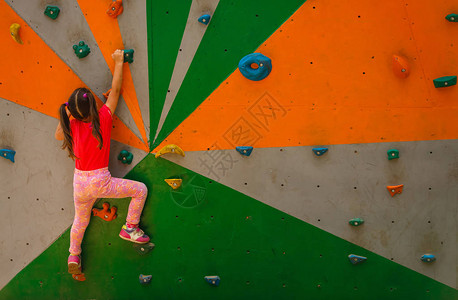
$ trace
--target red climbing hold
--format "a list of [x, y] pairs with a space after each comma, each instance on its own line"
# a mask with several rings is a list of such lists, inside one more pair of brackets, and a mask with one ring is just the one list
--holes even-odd
[[403, 185], [399, 185], [395, 186], [387, 186], [387, 188], [390, 193], [393, 198], [395, 194], [401, 194], [403, 189]]
[[393, 71], [395, 74], [397, 76], [401, 78], [406, 78], [408, 77], [410, 73], [410, 69], [406, 59], [402, 57], [397, 55], [393, 55], [392, 61], [393, 65]]
[[86, 279], [84, 273], [79, 273], [81, 274], [73, 274], [72, 276], [75, 280], [80, 281], [85, 281]]
[[103, 209], [101, 209], [93, 208], [92, 211], [94, 216], [97, 216], [101, 218], [106, 221], [110, 221], [114, 220], [117, 216], [116, 214], [117, 208], [113, 206], [110, 211], [110, 204], [105, 202], [103, 205]]
[[116, 0], [114, 1], [113, 1], [107, 11], [107, 13], [110, 17], [115, 18], [121, 14], [122, 14], [123, 10], [123, 7], [122, 0]]

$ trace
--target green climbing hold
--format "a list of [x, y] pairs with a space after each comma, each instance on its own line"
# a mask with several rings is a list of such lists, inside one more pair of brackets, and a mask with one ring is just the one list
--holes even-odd
[[131, 164], [133, 159], [133, 154], [130, 152], [126, 150], [122, 150], [118, 156], [118, 160], [119, 160], [124, 164]]
[[54, 20], [57, 18], [60, 12], [60, 11], [59, 7], [51, 5], [48, 5], [45, 10], [44, 13], [45, 15]]
[[79, 59], [86, 57], [90, 52], [90, 48], [86, 45], [84, 41], [80, 41], [78, 45], [73, 45], [73, 47], [74, 51], [78, 58], [81, 58]]
[[396, 159], [400, 158], [399, 157], [399, 151], [396, 149], [391, 149], [387, 151], [388, 157], [389, 160]]
[[133, 63], [134, 50], [132, 49], [125, 49], [124, 52], [124, 64], [125, 62], [132, 63]]
[[458, 22], [458, 14], [456, 14], [452, 13], [452, 14], [447, 15], [445, 18], [450, 22]]
[[363, 224], [364, 222], [364, 220], [360, 218], [353, 218], [355, 219], [351, 219], [349, 222], [350, 225], [354, 226], [358, 226]]
[[435, 88], [439, 88], [451, 86], [457, 84], [457, 76], [445, 76], [443, 77], [437, 78], [433, 80], [433, 81]]

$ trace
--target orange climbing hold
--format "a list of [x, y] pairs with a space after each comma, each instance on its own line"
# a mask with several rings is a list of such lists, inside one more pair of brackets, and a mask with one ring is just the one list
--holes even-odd
[[393, 198], [395, 194], [401, 194], [403, 189], [403, 185], [399, 185], [395, 186], [387, 186], [387, 188], [390, 193]]
[[103, 93], [104, 98], [107, 99], [108, 99], [109, 95], [111, 91], [111, 89], [110, 89], [105, 93]]
[[406, 78], [408, 77], [410, 73], [410, 69], [406, 59], [402, 57], [397, 55], [393, 55], [392, 61], [393, 65], [393, 71], [395, 74], [397, 76], [401, 78]]
[[123, 7], [122, 0], [116, 0], [114, 1], [113, 1], [107, 11], [107, 13], [110, 17], [115, 18], [121, 14], [122, 14], [123, 10]]
[[81, 274], [73, 274], [72, 276], [75, 280], [80, 281], [85, 281], [86, 279], [84, 273], [79, 273]]
[[93, 208], [92, 211], [94, 216], [97, 216], [101, 218], [106, 221], [110, 221], [114, 220], [117, 216], [116, 214], [117, 208], [113, 206], [110, 210], [110, 204], [105, 202], [103, 205], [103, 209], [101, 209]]
[[[111, 92], [111, 90], [110, 88], [107, 92], [103, 93], [104, 98], [107, 99], [108, 99], [109, 96]], [[120, 94], [122, 94], [123, 90], [121, 88]]]

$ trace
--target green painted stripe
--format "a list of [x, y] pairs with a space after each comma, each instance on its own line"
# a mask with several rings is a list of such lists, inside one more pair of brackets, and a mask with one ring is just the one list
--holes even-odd
[[169, 0], [165, 1], [157, 0], [148, 0], [146, 4], [147, 14], [148, 56], [149, 60], [148, 69], [149, 73], [150, 107], [150, 140], [154, 139], [171, 78], [186, 24], [192, 0]]
[[[69, 241], [68, 231], [13, 279], [0, 293], [0, 299], [150, 299], [245, 299], [304, 299], [338, 299], [457, 299], [458, 294], [456, 290], [299, 220], [227, 187], [161, 158], [155, 159], [153, 155], [149, 155], [127, 175], [129, 179], [144, 181], [149, 188], [149, 194], [142, 218], [141, 226], [152, 235], [157, 248], [145, 256], [138, 255], [131, 243], [121, 240], [118, 235], [121, 226], [125, 219], [129, 201], [125, 199], [109, 199], [110, 203], [118, 207], [118, 218], [111, 222], [106, 222], [98, 218], [92, 218], [83, 242], [83, 266], [87, 281], [75, 282], [66, 270]], [[182, 177], [184, 186], [175, 193], [163, 180], [171, 177]], [[351, 253], [365, 256], [369, 259], [361, 265], [351, 265], [346, 256]], [[202, 278], [207, 275], [217, 275], [221, 277], [220, 287], [211, 287]], [[151, 284], [143, 287], [137, 279], [140, 273], [154, 275]]]
[[212, 18], [208, 28], [202, 40], [169, 113], [162, 129], [151, 149], [155, 148], [161, 142], [211, 94], [236, 68], [241, 58], [252, 52], [274, 32], [290, 16], [306, 1], [300, 0], [283, 1], [280, 6], [277, 1], [256, 0], [252, 1], [241, 1], [221, 0]]

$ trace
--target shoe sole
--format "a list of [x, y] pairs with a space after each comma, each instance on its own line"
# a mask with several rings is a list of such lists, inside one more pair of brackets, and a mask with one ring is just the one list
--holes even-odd
[[81, 265], [79, 264], [73, 263], [69, 263], [68, 266], [68, 272], [71, 274], [81, 274]]
[[141, 242], [137, 241], [124, 237], [120, 235], [119, 236], [119, 237], [127, 241], [128, 241], [139, 244], [145, 244], [149, 242], [149, 240], [145, 242]]

